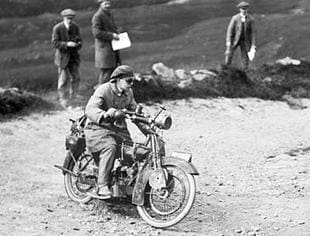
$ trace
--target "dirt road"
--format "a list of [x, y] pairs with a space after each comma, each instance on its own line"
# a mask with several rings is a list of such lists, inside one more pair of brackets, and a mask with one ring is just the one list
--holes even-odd
[[[197, 179], [198, 191], [195, 205], [186, 219], [174, 227], [164, 230], [152, 228], [141, 220], [133, 206], [123, 203], [116, 205], [94, 202], [86, 206], [69, 201], [64, 190], [62, 173], [52, 165], [62, 163], [64, 156], [64, 138], [69, 126], [68, 118], [75, 118], [83, 112], [80, 108], [68, 111], [60, 111], [47, 114], [37, 114], [0, 124], [0, 235], [216, 235], [310, 235], [310, 124], [310, 109], [294, 110], [284, 103], [249, 99], [191, 99], [177, 101], [163, 102], [175, 120], [172, 128], [164, 133], [168, 154], [173, 150], [193, 152], [193, 161], [201, 174]], [[138, 137], [137, 129], [133, 129], [133, 137]], [[147, 108], [152, 112], [156, 109], [155, 105]]]

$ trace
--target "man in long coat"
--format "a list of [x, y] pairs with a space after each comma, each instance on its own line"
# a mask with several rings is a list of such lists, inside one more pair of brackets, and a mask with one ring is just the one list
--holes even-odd
[[65, 108], [68, 104], [68, 99], [74, 99], [77, 95], [79, 85], [80, 77], [79, 72], [80, 58], [78, 50], [82, 47], [82, 41], [79, 28], [77, 24], [73, 20], [76, 14], [73, 10], [69, 9], [64, 9], [61, 13], [63, 21], [55, 25], [53, 29], [52, 36], [52, 43], [55, 49], [55, 63], [58, 68], [58, 92], [60, 104]]
[[255, 51], [256, 47], [255, 45], [256, 41], [256, 31], [254, 22], [254, 18], [248, 14], [248, 9], [250, 4], [246, 2], [242, 2], [237, 5], [238, 10], [241, 12], [233, 16], [227, 28], [226, 41], [225, 64], [230, 65], [231, 64], [234, 52], [237, 47], [240, 47], [241, 53], [241, 58], [244, 69], [248, 69], [249, 61], [248, 53], [251, 49]]
[[111, 41], [119, 39], [117, 32], [117, 28], [115, 24], [113, 15], [110, 11], [111, 4], [111, 0], [97, 0], [100, 4], [99, 8], [92, 18], [92, 32], [95, 39], [95, 67], [100, 69], [98, 85], [109, 81], [111, 75], [113, 71], [117, 66], [121, 64], [119, 53], [118, 51], [113, 51]]

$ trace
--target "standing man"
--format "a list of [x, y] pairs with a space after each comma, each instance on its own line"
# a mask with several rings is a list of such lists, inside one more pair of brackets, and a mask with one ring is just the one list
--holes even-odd
[[[52, 43], [55, 49], [55, 63], [58, 67], [58, 92], [60, 104], [64, 107], [67, 107], [68, 103], [68, 99], [74, 99], [77, 95], [79, 84], [80, 78], [79, 71], [80, 57], [78, 51], [82, 46], [82, 40], [80, 35], [80, 31], [78, 26], [73, 20], [76, 14], [72, 9], [66, 9], [60, 12], [62, 17], [63, 17], [63, 21], [55, 25], [53, 29], [52, 38]], [[67, 88], [69, 83], [69, 89]]]
[[254, 23], [254, 18], [248, 14], [248, 9], [250, 4], [246, 2], [240, 2], [237, 6], [240, 12], [232, 17], [227, 29], [226, 41], [225, 64], [230, 65], [232, 61], [233, 55], [235, 50], [239, 45], [241, 52], [241, 58], [244, 69], [248, 69], [249, 61], [248, 53], [251, 49], [252, 54], [256, 49], [255, 43], [256, 37], [256, 31]]
[[111, 75], [113, 71], [117, 66], [121, 64], [119, 53], [118, 51], [113, 51], [111, 42], [114, 38], [114, 40], [119, 40], [117, 32], [117, 28], [114, 21], [114, 18], [110, 11], [111, 4], [111, 0], [96, 0], [101, 4], [99, 8], [92, 18], [92, 32], [95, 39], [95, 67], [100, 69], [100, 72], [98, 81], [98, 85], [109, 81]]

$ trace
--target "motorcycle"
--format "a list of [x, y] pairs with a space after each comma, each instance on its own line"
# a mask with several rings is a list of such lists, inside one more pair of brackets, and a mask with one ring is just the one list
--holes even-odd
[[[171, 156], [166, 156], [165, 151], [165, 143], [158, 131], [163, 130], [167, 130], [172, 126], [172, 121], [171, 117], [162, 113], [166, 109], [162, 107], [153, 118], [142, 113], [139, 105], [137, 110], [133, 112], [123, 110], [126, 119], [145, 124], [148, 128], [145, 143], [127, 142], [126, 141], [119, 145], [119, 153], [116, 157], [114, 167], [112, 171], [112, 178], [111, 182], [112, 198], [131, 198], [132, 204], [136, 205], [138, 212], [142, 219], [152, 226], [158, 228], [166, 228], [174, 225], [180, 222], [189, 212], [194, 202], [196, 193], [196, 185], [194, 176], [199, 174], [192, 162], [192, 155], [188, 153], [178, 152], [172, 152]], [[67, 152], [63, 166], [54, 165], [63, 171], [65, 189], [69, 198], [79, 203], [87, 203], [93, 199], [87, 193], [96, 187], [98, 171], [98, 167], [95, 163], [93, 155], [87, 151], [83, 129], [85, 125], [86, 116], [84, 116], [76, 120], [71, 120], [72, 122], [70, 133], [66, 138], [66, 146]]]

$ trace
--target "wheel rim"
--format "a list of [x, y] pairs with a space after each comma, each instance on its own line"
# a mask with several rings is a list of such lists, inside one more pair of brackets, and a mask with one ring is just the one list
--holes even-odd
[[167, 184], [167, 188], [164, 189], [160, 191], [157, 191], [153, 189], [152, 188], [149, 194], [149, 202], [151, 207], [154, 212], [160, 215], [165, 216], [172, 214], [178, 210], [182, 205], [186, 196], [186, 191], [185, 186], [180, 179], [174, 176], [170, 177], [170, 179], [168, 179]]
[[73, 163], [73, 167], [71, 171], [79, 176], [80, 177], [76, 177], [72, 175], [68, 174], [65, 175], [65, 183], [67, 192], [70, 198], [71, 198], [76, 201], [82, 201], [87, 198], [89, 198], [88, 194], [87, 193], [93, 186], [89, 184], [81, 183], [81, 177], [80, 170], [81, 166], [88, 161], [87, 156], [84, 156], [79, 159], [76, 163]]
[[[171, 180], [173, 180], [173, 191], [169, 189], [170, 193], [174, 193], [174, 192], [180, 195], [176, 197], [175, 195], [171, 194], [169, 196], [169, 202], [173, 204], [165, 204], [170, 207], [162, 208], [159, 207], [164, 205], [162, 204], [158, 204], [159, 201], [153, 197], [154, 190], [148, 185], [145, 192], [145, 202], [143, 206], [137, 206], [138, 211], [141, 217], [149, 224], [155, 227], [164, 228], [169, 227], [177, 223], [183, 219], [187, 215], [191, 208], [193, 204], [195, 197], [196, 188], [195, 181], [193, 176], [188, 174], [181, 169], [175, 166], [166, 166], [169, 175], [168, 182], [167, 186], [172, 183]], [[168, 202], [166, 199], [166, 203]]]

